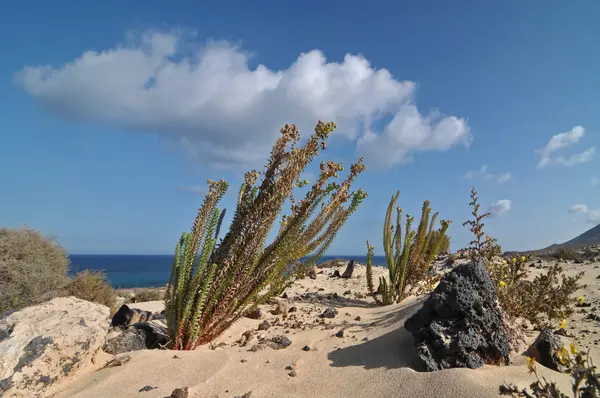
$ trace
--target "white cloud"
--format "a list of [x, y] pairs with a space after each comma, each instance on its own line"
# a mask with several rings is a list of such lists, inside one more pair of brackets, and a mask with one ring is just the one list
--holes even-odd
[[591, 211], [588, 213], [586, 222], [594, 225], [600, 224], [600, 210], [594, 210], [596, 211]]
[[[334, 120], [338, 126], [339, 134], [358, 141], [358, 151], [373, 157], [368, 160], [385, 168], [403, 162], [413, 153], [421, 151], [444, 151], [460, 143], [468, 145], [472, 138], [466, 120], [433, 112], [424, 116], [414, 106], [415, 82], [397, 80], [387, 69], [375, 69], [364, 56], [347, 54], [341, 62], [328, 62], [322, 52], [314, 50], [301, 54], [287, 69], [273, 70], [264, 65], [250, 68], [251, 55], [229, 42], [210, 42], [200, 49], [181, 32], [160, 33], [146, 32], [125, 44], [102, 52], [86, 51], [78, 58], [59, 67], [43, 66], [26, 67], [16, 75], [16, 81], [44, 107], [63, 117], [83, 121], [101, 121], [132, 130], [159, 132], [181, 142], [190, 153], [209, 163], [224, 166], [262, 163], [282, 125], [293, 122], [308, 135], [317, 120]], [[379, 126], [391, 118], [391, 122], [382, 126], [383, 133], [372, 132], [375, 123]]]
[[464, 176], [464, 178], [469, 179], [480, 178], [485, 181], [493, 180], [501, 184], [509, 181], [513, 178], [510, 172], [501, 173], [497, 174], [489, 173], [487, 165], [483, 165], [479, 170], [471, 171], [467, 172]]
[[596, 177], [590, 177], [590, 179], [589, 181], [591, 186], [596, 186], [600, 185], [600, 178]]
[[501, 200], [499, 200], [495, 202], [489, 206], [488, 211], [490, 213], [490, 217], [495, 217], [507, 212], [511, 209], [512, 204], [511, 200], [505, 199]]
[[568, 210], [569, 213], [587, 213], [588, 211], [588, 206], [584, 204], [578, 204], [571, 206]]
[[591, 161], [595, 154], [595, 148], [591, 147], [584, 151], [567, 157], [561, 155], [553, 159], [551, 155], [558, 150], [572, 146], [577, 143], [578, 143], [585, 133], [585, 129], [581, 126], [575, 126], [570, 131], [554, 135], [543, 148], [538, 149], [535, 151], [539, 156], [538, 168], [543, 168], [553, 163], [559, 165], [570, 167], [579, 164]]

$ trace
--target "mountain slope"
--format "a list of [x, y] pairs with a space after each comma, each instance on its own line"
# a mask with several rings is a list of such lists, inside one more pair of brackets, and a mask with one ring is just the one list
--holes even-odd
[[564, 247], [574, 248], [578, 248], [586, 246], [599, 245], [600, 243], [600, 223], [594, 227], [578, 236], [562, 244], [558, 245], [554, 245], [550, 246], [551, 248]]

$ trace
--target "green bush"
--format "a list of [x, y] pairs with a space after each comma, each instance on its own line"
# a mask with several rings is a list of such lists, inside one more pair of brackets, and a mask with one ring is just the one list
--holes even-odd
[[388, 272], [388, 278], [380, 277], [378, 290], [374, 290], [372, 266], [373, 248], [367, 240], [367, 285], [369, 292], [379, 305], [389, 305], [403, 300], [412, 288], [416, 288], [420, 282], [427, 280], [428, 276], [432, 276], [429, 271], [434, 260], [442, 245], [449, 242], [445, 235], [450, 224], [448, 220], [441, 220], [441, 227], [438, 231], [433, 229], [438, 213], [433, 214], [430, 221], [431, 210], [429, 201], [424, 201], [421, 218], [416, 231], [411, 229], [414, 218], [407, 214], [404, 229], [402, 223], [402, 210], [399, 206], [396, 210], [395, 227], [392, 221], [393, 212], [399, 195], [399, 191], [390, 199], [384, 223], [383, 242]]
[[[247, 172], [239, 193], [236, 209], [228, 233], [217, 245], [223, 214], [216, 206], [229, 186], [226, 181], [209, 181], [209, 191], [189, 233], [184, 233], [176, 246], [171, 276], [165, 297], [167, 321], [172, 347], [176, 349], [189, 350], [211, 341], [220, 335], [234, 322], [241, 317], [248, 306], [265, 300], [280, 292], [293, 280], [304, 275], [324, 253], [335, 237], [338, 230], [366, 197], [364, 190], [351, 191], [352, 182], [364, 169], [362, 159], [351, 166], [349, 176], [340, 184], [328, 180], [337, 177], [343, 166], [332, 161], [321, 162], [319, 177], [301, 200], [297, 202], [293, 194], [294, 189], [308, 185], [308, 181], [300, 181], [300, 174], [325, 145], [327, 139], [336, 124], [318, 122], [313, 135], [300, 147], [299, 142], [300, 136], [296, 127], [287, 125], [281, 129], [281, 136], [274, 145], [266, 168], [259, 183], [260, 174], [255, 171]], [[279, 217], [281, 222], [279, 230], [273, 242], [267, 246], [266, 240]], [[291, 213], [280, 217], [284, 204], [291, 201]]]
[[0, 313], [10, 310], [15, 310], [38, 303], [44, 295], [62, 288], [69, 281], [67, 276], [69, 261], [66, 251], [53, 239], [44, 236], [35, 230], [28, 228], [11, 229], [1, 228], [0, 233]]
[[114, 310], [116, 301], [116, 294], [114, 290], [106, 280], [106, 276], [105, 272], [85, 270], [76, 275], [67, 285], [62, 292], [65, 296], [73, 296], [85, 300], [105, 305]]

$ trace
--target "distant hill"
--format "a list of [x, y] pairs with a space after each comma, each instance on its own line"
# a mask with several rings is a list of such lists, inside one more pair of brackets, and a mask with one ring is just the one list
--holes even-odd
[[[600, 224], [596, 225], [596, 226], [574, 238], [566, 242], [559, 244], [554, 244], [547, 247], [543, 249], [537, 250], [526, 251], [521, 253], [545, 252], [549, 252], [561, 248], [566, 247], [572, 249], [577, 249], [590, 246], [600, 245]], [[506, 252], [505, 255], [508, 255], [517, 252]]]
[[567, 247], [573, 249], [589, 246], [598, 245], [600, 244], [600, 224], [599, 224], [589, 230], [570, 240], [561, 244], [555, 244], [548, 247], [542, 250], [556, 249], [563, 247]]

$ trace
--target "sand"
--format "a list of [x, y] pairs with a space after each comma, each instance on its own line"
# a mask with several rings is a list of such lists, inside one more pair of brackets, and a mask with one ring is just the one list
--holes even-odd
[[[527, 372], [525, 356], [521, 356], [511, 366], [501, 367], [488, 366], [478, 369], [454, 369], [428, 373], [412, 370], [419, 368], [411, 335], [403, 327], [404, 321], [420, 307], [423, 299], [413, 297], [399, 304], [383, 307], [377, 306], [371, 298], [362, 298], [360, 294], [366, 294], [365, 267], [358, 265], [351, 280], [328, 277], [336, 268], [324, 269], [316, 280], [306, 279], [297, 282], [286, 291], [290, 306], [297, 306], [296, 320], [285, 319], [268, 313], [276, 305], [264, 305], [265, 320], [279, 318], [281, 325], [256, 333], [264, 336], [285, 335], [293, 342], [290, 347], [280, 350], [266, 349], [255, 352], [248, 351], [253, 342], [243, 347], [236, 343], [247, 330], [255, 330], [262, 321], [243, 318], [222, 335], [213, 347], [203, 346], [192, 352], [179, 352], [164, 350], [147, 350], [124, 354], [131, 359], [122, 366], [89, 371], [58, 385], [52, 392], [54, 397], [167, 397], [175, 388], [188, 387], [191, 397], [236, 397], [252, 391], [252, 398], [262, 397], [496, 397], [500, 383], [510, 382], [524, 387], [536, 378]], [[597, 357], [598, 322], [583, 319], [585, 314], [576, 313], [568, 321], [567, 332], [580, 337], [577, 341], [583, 349], [590, 345], [592, 357]], [[587, 300], [596, 303], [600, 284], [596, 278], [600, 273], [599, 264], [582, 264], [566, 263], [565, 268], [570, 275], [585, 269], [588, 287], [580, 292]], [[294, 301], [305, 292], [326, 297], [335, 293], [342, 297], [336, 305], [339, 314], [319, 325], [317, 316], [327, 305], [317, 302]], [[540, 375], [556, 381], [564, 392], [570, 393], [570, 377], [538, 366]], [[162, 310], [162, 301], [131, 304], [136, 308], [155, 311]], [[538, 332], [527, 331], [528, 339], [533, 342]], [[376, 276], [387, 273], [385, 269], [375, 268]], [[292, 328], [293, 321], [302, 321], [301, 328]], [[147, 392], [138, 392], [145, 386], [157, 387]], [[289, 366], [294, 368], [295, 376], [290, 376]], [[345, 337], [335, 337], [342, 329]], [[567, 345], [574, 339], [562, 338]], [[310, 351], [302, 350], [309, 345]]]

